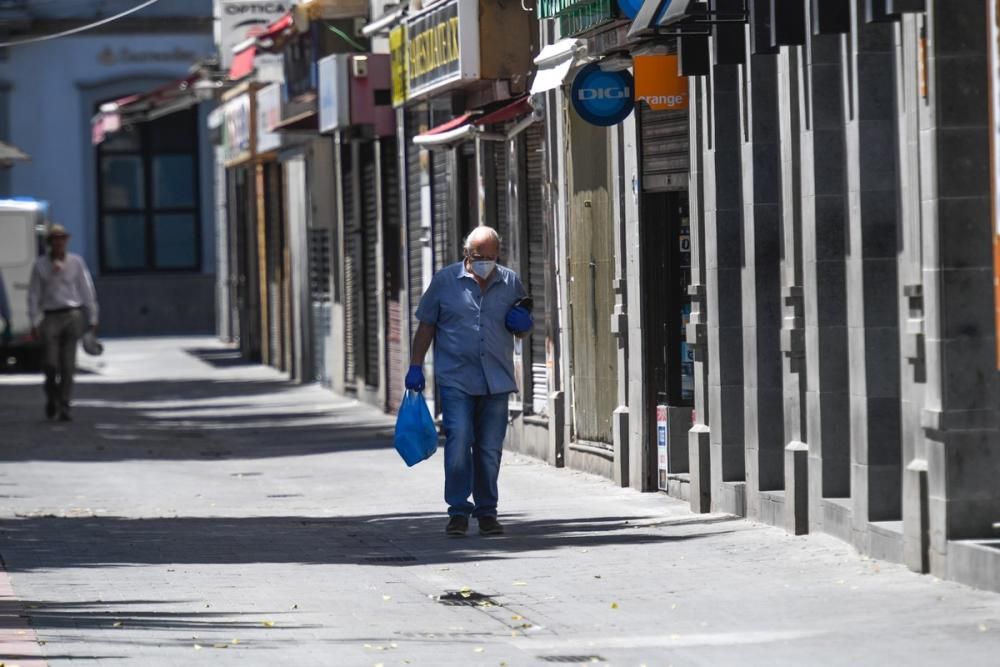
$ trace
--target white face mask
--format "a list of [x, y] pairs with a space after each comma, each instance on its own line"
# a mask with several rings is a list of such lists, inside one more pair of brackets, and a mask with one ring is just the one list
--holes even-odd
[[478, 277], [483, 280], [486, 280], [494, 270], [497, 262], [493, 260], [475, 260], [471, 262], [472, 266], [472, 272]]

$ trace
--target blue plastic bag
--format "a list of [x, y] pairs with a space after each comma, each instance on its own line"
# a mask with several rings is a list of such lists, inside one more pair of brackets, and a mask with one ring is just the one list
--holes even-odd
[[394, 437], [394, 446], [407, 465], [411, 467], [433, 455], [437, 449], [438, 437], [436, 426], [425, 401], [423, 394], [407, 390], [404, 396], [398, 412]]

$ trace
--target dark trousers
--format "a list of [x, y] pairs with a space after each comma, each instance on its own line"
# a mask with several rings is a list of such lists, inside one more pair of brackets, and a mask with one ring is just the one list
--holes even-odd
[[66, 311], [47, 312], [39, 328], [44, 347], [43, 369], [45, 374], [45, 392], [47, 400], [61, 410], [68, 410], [70, 404], [75, 372], [76, 356], [78, 341], [84, 332], [85, 326], [84, 316], [80, 309], [71, 309]]

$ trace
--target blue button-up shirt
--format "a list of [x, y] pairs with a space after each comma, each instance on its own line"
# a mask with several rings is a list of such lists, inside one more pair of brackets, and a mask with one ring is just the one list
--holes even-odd
[[509, 393], [517, 390], [513, 366], [513, 335], [505, 328], [505, 318], [511, 307], [527, 293], [515, 271], [498, 265], [482, 291], [473, 275], [466, 270], [463, 261], [439, 270], [424, 294], [416, 311], [417, 320], [436, 327], [434, 350], [435, 377], [438, 384], [459, 389], [470, 395]]

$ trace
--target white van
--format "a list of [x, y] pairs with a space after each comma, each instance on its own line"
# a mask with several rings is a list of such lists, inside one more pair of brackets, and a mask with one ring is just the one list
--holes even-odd
[[46, 228], [48, 206], [46, 202], [27, 199], [0, 199], [0, 368], [18, 364], [33, 366], [39, 361], [41, 342], [32, 338], [27, 303], [29, 284], [34, 261], [44, 250], [44, 236]]

